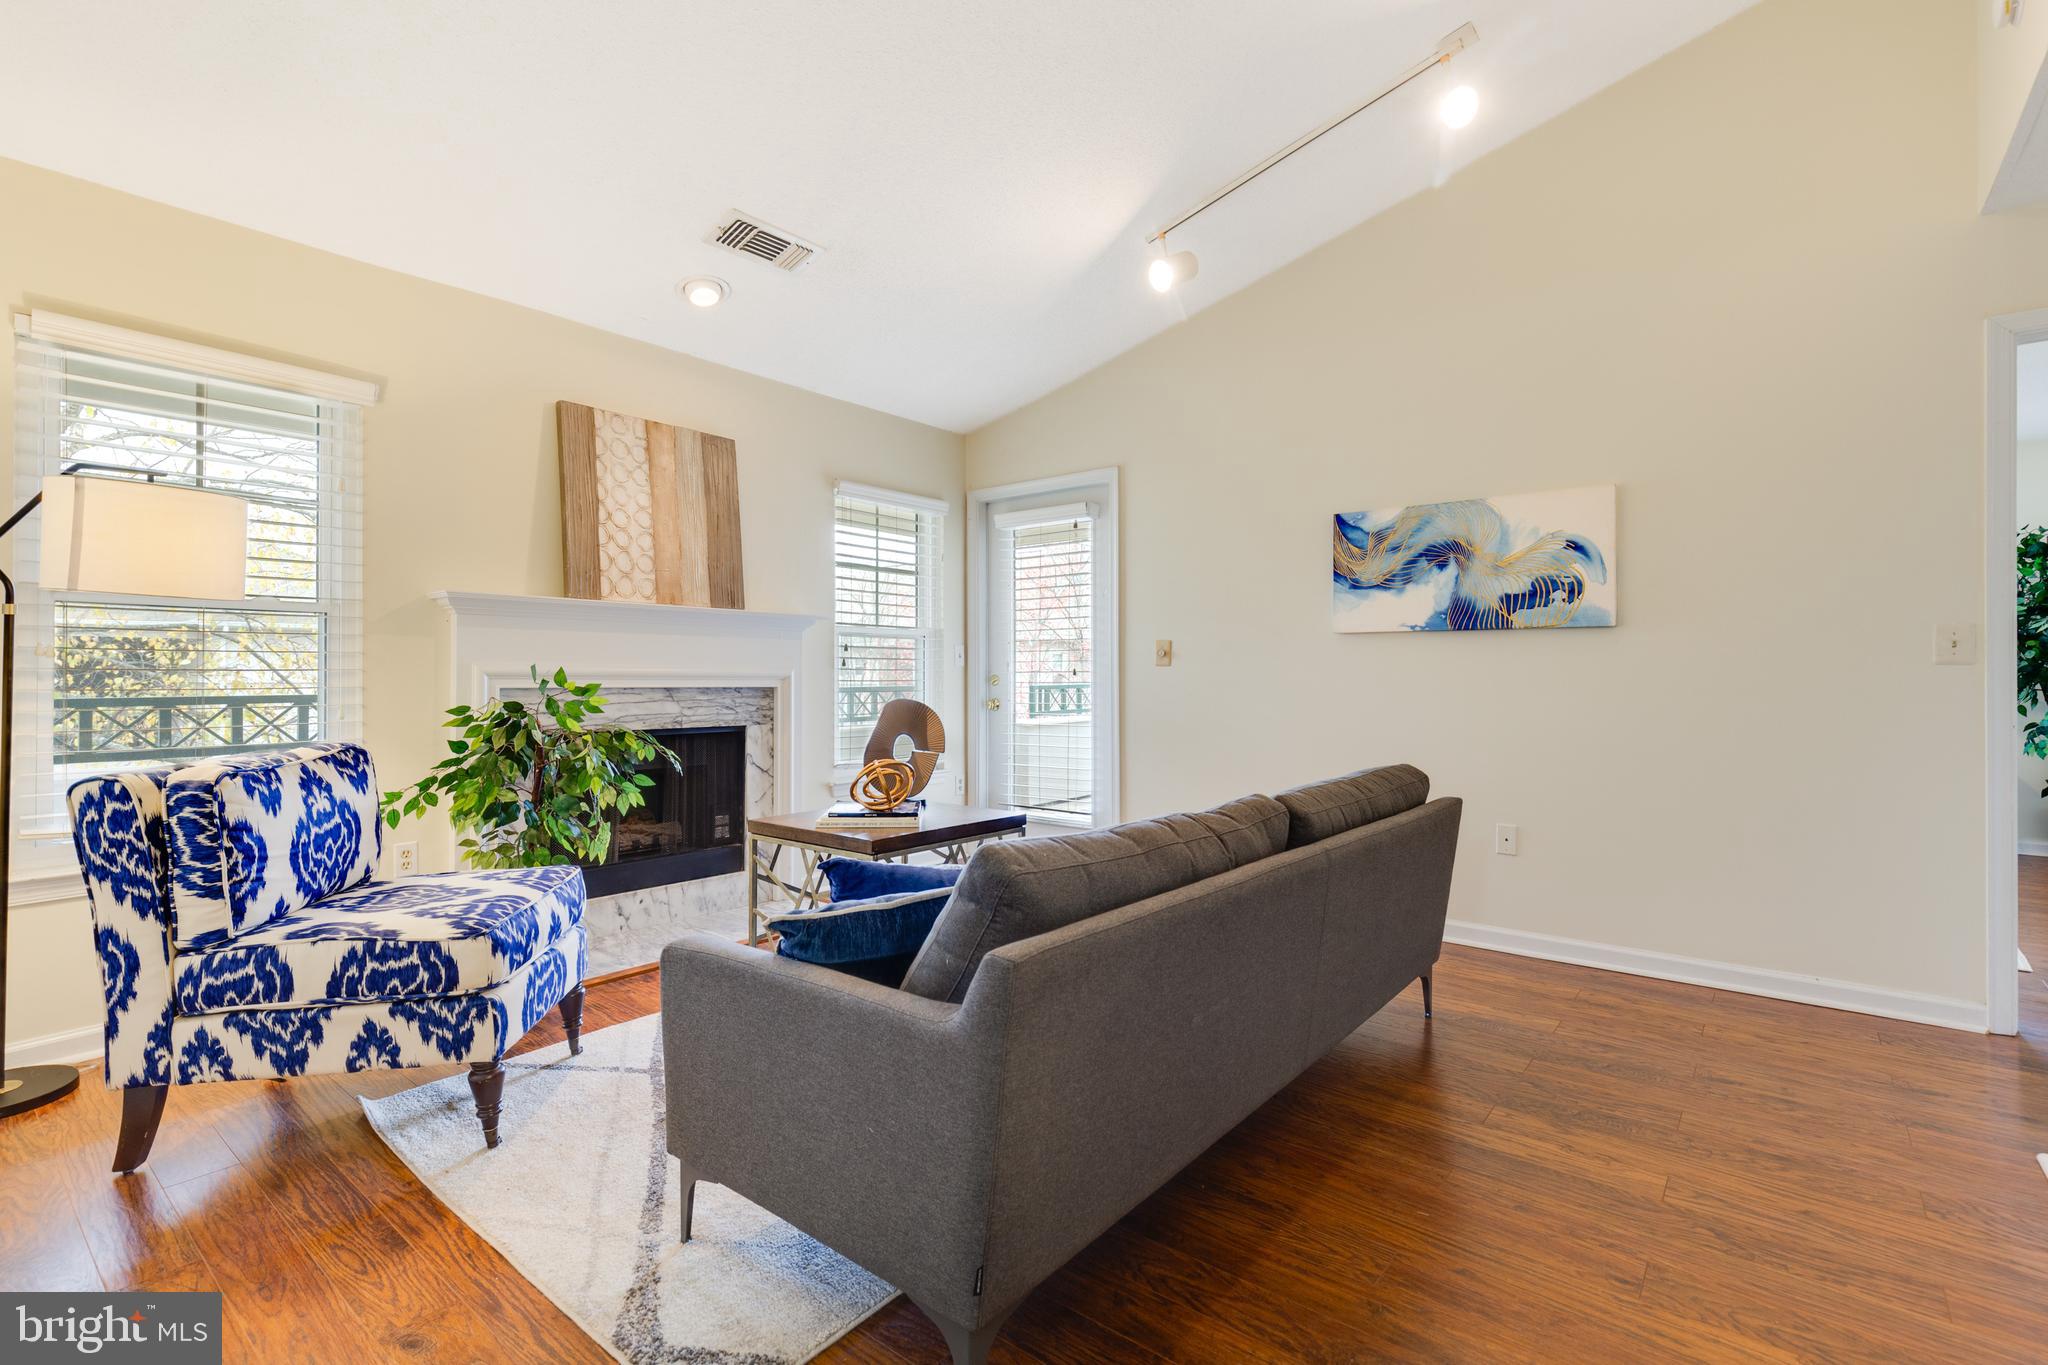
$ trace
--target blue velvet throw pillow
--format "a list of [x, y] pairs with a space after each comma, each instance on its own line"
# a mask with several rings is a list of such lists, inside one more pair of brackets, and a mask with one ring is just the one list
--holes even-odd
[[828, 885], [832, 902], [867, 899], [955, 885], [965, 869], [965, 865], [920, 865], [874, 862], [858, 859], [832, 857], [825, 860], [819, 865]]
[[[766, 922], [779, 936], [777, 955], [843, 970], [867, 963], [896, 963], [895, 977], [898, 981], [953, 893], [950, 884], [902, 893], [838, 901], [814, 910], [767, 915]], [[885, 972], [870, 978], [881, 979]]]

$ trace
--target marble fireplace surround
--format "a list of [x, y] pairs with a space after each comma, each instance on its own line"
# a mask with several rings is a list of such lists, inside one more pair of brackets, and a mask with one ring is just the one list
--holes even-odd
[[[745, 725], [748, 816], [773, 813], [780, 793], [795, 793], [804, 699], [805, 635], [822, 617], [655, 604], [437, 591], [432, 597], [447, 613], [445, 666], [448, 706], [533, 693], [529, 665], [566, 668], [572, 677], [604, 683], [607, 719], [645, 729]], [[740, 937], [745, 927], [743, 872], [592, 899], [586, 911], [591, 978], [657, 961], [661, 947], [686, 929], [699, 928]], [[452, 834], [442, 862], [453, 867]]]

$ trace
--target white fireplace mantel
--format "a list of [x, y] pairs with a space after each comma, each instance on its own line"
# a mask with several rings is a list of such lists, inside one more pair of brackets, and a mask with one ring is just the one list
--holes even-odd
[[825, 618], [819, 616], [707, 607], [440, 590], [429, 595], [458, 621], [541, 629], [584, 629], [679, 632], [695, 635], [742, 636], [750, 638], [798, 638]]

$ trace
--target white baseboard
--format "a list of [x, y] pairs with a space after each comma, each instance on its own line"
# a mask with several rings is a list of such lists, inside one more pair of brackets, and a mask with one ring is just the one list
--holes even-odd
[[1741, 993], [1980, 1033], [1988, 1030], [1988, 1009], [1983, 1003], [1880, 988], [1855, 983], [1604, 944], [1456, 920], [1446, 923], [1445, 941], [1466, 946]]
[[2048, 841], [2021, 839], [2017, 845], [2018, 853], [2024, 856], [2035, 856], [2048, 857]]
[[102, 1058], [102, 1030], [98, 1025], [23, 1039], [11, 1040], [5, 1055], [5, 1066], [12, 1067], [34, 1065], [98, 1063]]

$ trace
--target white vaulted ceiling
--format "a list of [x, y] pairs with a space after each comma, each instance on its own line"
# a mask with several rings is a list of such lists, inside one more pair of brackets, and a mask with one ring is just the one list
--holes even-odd
[[[365, 261], [486, 294], [945, 428], [966, 431], [1027, 402], [1408, 196], [1745, 8], [1754, 0], [770, 0], [746, 3], [387, 0], [345, 4], [299, 0], [9, 0], [0, 10], [8, 89], [0, 153]], [[1265, 155], [1372, 92], [1467, 20], [1480, 29], [1478, 47], [1332, 135], [1174, 236], [1201, 256], [1200, 277], [1172, 298], [1151, 294], [1142, 276], [1147, 233]], [[736, 207], [826, 248], [795, 275], [724, 253], [702, 237]], [[1485, 101], [1473, 127], [1447, 135], [1431, 115], [1452, 81], [1476, 85]], [[728, 279], [733, 296], [716, 310], [690, 308], [673, 286], [699, 273]]]

